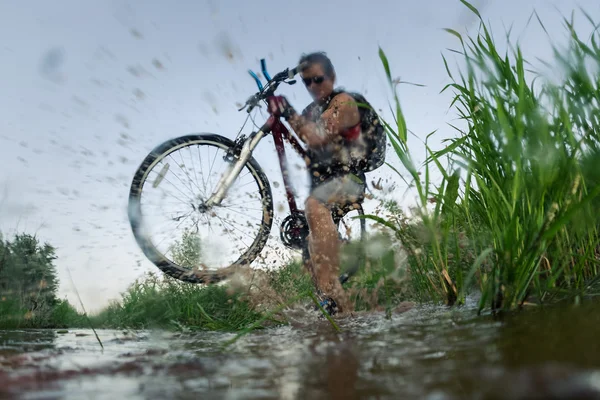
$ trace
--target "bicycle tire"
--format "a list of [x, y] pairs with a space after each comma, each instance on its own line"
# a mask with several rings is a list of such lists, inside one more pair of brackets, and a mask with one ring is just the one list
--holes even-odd
[[227, 279], [239, 267], [247, 267], [253, 262], [263, 249], [268, 239], [273, 219], [273, 202], [270, 184], [264, 172], [256, 160], [252, 157], [247, 161], [246, 166], [259, 187], [263, 211], [259, 232], [251, 245], [238, 259], [230, 265], [216, 270], [207, 270], [200, 273], [191, 271], [166, 258], [142, 232], [142, 215], [140, 202], [145, 181], [153, 167], [161, 160], [176, 150], [187, 146], [209, 144], [226, 150], [235, 145], [233, 141], [221, 135], [209, 133], [200, 133], [198, 134], [191, 134], [167, 140], [153, 149], [142, 162], [135, 173], [130, 187], [128, 207], [128, 217], [136, 242], [146, 257], [165, 274], [181, 281], [199, 284], [213, 284]]

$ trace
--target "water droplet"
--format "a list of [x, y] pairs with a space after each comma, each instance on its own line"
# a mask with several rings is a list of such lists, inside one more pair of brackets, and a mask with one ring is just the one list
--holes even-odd
[[133, 90], [133, 93], [138, 100], [141, 100], [145, 98], [146, 96], [144, 92], [141, 89], [137, 88]]
[[233, 61], [237, 59], [243, 59], [242, 54], [239, 46], [234, 43], [227, 32], [220, 32], [215, 39], [215, 44], [220, 53], [228, 59], [228, 60]]
[[64, 74], [61, 71], [63, 65], [64, 65], [66, 56], [65, 51], [61, 48], [53, 48], [46, 52], [42, 58], [40, 67], [40, 71], [43, 77], [52, 81], [56, 83], [60, 83], [64, 82], [65, 78]]
[[161, 61], [155, 58], [155, 59], [152, 60], [152, 63], [154, 67], [160, 70], [164, 70], [165, 68]]
[[143, 39], [143, 36], [137, 29], [133, 28], [130, 30], [130, 34], [137, 39]]
[[126, 128], [129, 128], [130, 126], [128, 121], [126, 117], [120, 114], [116, 114], [118, 115], [115, 115], [115, 120]]

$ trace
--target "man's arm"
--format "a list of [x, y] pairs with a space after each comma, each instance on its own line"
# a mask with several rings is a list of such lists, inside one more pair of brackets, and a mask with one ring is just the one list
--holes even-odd
[[344, 92], [336, 96], [333, 100], [329, 108], [324, 112], [316, 123], [309, 120], [303, 116], [298, 114], [294, 114], [288, 119], [288, 123], [297, 134], [302, 141], [306, 143], [309, 147], [316, 147], [321, 146], [331, 141], [343, 131], [356, 125], [360, 122], [360, 114], [354, 98]]

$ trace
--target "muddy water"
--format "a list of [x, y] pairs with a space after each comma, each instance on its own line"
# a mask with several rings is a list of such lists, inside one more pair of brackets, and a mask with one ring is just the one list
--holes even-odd
[[394, 313], [390, 321], [381, 313], [353, 316], [338, 320], [342, 333], [335, 333], [326, 321], [320, 321], [299, 312], [294, 313], [292, 325], [251, 333], [225, 349], [221, 346], [235, 335], [211, 332], [178, 334], [161, 331], [128, 332], [105, 330], [97, 331], [105, 348], [100, 347], [90, 330], [75, 330], [60, 334], [54, 330], [18, 331], [0, 331], [0, 398], [47, 399], [122, 399], [172, 398], [233, 399], [318, 399], [322, 398], [419, 399], [600, 399], [600, 315], [597, 304], [577, 307], [560, 307], [517, 314], [498, 322], [488, 316], [478, 317], [470, 306], [460, 309], [420, 306]]

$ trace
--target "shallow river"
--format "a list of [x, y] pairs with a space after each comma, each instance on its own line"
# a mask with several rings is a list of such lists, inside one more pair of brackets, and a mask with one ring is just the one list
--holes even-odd
[[454, 308], [420, 306], [395, 312], [390, 321], [381, 313], [356, 315], [338, 320], [342, 333], [336, 333], [326, 320], [318, 320], [306, 315], [294, 316], [295, 322], [290, 326], [258, 331], [244, 336], [227, 348], [222, 347], [235, 334], [207, 332], [179, 334], [160, 331], [129, 332], [108, 330], [97, 331], [105, 349], [100, 347], [91, 330], [69, 330], [66, 334], [54, 330], [0, 331], [0, 398], [47, 399], [146, 399], [150, 398], [255, 399], [355, 399], [600, 399], [600, 313], [597, 305], [526, 311], [497, 321], [489, 316], [477, 317], [473, 307]]

